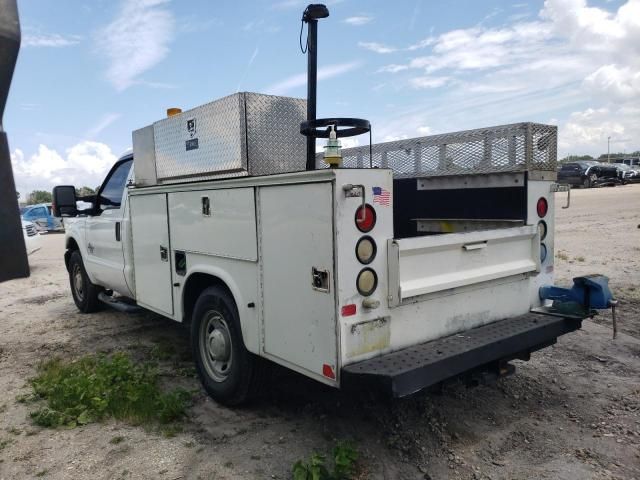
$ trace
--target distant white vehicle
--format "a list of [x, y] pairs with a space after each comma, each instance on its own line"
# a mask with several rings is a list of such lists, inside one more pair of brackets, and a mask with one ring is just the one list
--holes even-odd
[[25, 245], [28, 256], [41, 248], [41, 240], [40, 235], [35, 224], [24, 220], [22, 220], [22, 227]]

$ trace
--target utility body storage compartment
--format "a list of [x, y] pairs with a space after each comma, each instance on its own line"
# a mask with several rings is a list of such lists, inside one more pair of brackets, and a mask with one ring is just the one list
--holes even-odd
[[396, 306], [408, 300], [424, 295], [525, 273], [540, 272], [539, 245], [540, 241], [536, 226], [528, 225], [514, 228], [479, 231], [466, 233], [457, 233], [389, 240], [388, 250], [389, 292], [390, 306]]

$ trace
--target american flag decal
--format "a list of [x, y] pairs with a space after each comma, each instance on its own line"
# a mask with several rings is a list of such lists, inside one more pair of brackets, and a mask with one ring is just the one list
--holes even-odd
[[390, 192], [381, 187], [373, 187], [373, 203], [376, 203], [380, 205], [386, 206], [390, 206]]

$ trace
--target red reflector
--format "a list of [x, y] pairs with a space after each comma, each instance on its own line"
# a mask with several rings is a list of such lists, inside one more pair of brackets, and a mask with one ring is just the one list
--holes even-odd
[[348, 304], [341, 307], [341, 313], [343, 317], [355, 315], [357, 310], [356, 304]]
[[548, 204], [547, 200], [543, 197], [541, 197], [537, 202], [537, 213], [539, 217], [543, 217], [547, 214], [548, 210]]
[[376, 213], [374, 209], [371, 205], [367, 204], [363, 207], [359, 206], [357, 210], [356, 209], [355, 221], [357, 228], [362, 232], [368, 232], [372, 230], [375, 225], [376, 221]]
[[333, 369], [332, 366], [331, 366], [327, 364], [323, 364], [323, 367], [322, 372], [324, 376], [331, 379], [336, 379], [335, 374]]

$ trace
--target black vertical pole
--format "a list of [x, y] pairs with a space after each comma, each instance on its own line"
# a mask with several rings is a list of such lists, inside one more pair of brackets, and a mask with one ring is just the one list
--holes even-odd
[[[308, 69], [307, 102], [307, 121], [311, 121], [316, 120], [317, 86], [317, 20], [313, 19], [307, 20], [308, 26]], [[315, 170], [316, 163], [315, 160], [315, 147], [316, 139], [312, 134], [307, 136], [307, 152], [306, 171]]]
[[17, 196], [12, 171], [9, 147], [6, 134], [3, 129], [2, 120], [12, 78], [20, 46], [21, 36], [16, 0], [0, 0], [0, 221], [2, 225], [0, 232], [0, 281], [29, 276], [29, 268], [18, 207]]

